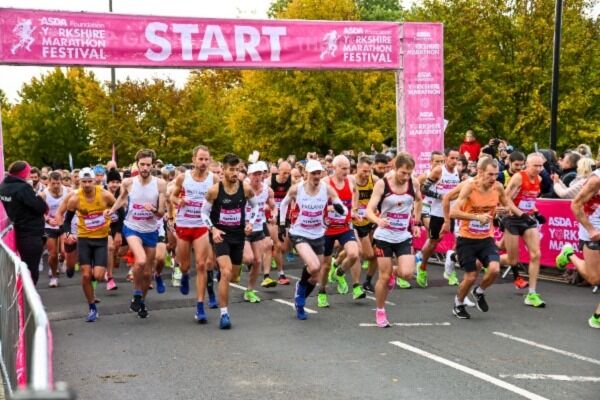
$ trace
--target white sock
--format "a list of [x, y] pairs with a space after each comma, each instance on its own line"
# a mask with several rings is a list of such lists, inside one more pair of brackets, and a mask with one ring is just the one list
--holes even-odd
[[478, 286], [475, 291], [478, 294], [483, 294], [485, 293], [484, 289], [483, 289], [479, 286]]
[[228, 314], [228, 310], [227, 307], [224, 307], [220, 308], [220, 314], [221, 316], [227, 314]]
[[536, 293], [536, 289], [534, 288], [529, 287], [528, 289], [528, 293], [530, 294], [534, 294]]
[[458, 298], [458, 296], [455, 296], [455, 305], [458, 306], [462, 305], [465, 303], [461, 301]]

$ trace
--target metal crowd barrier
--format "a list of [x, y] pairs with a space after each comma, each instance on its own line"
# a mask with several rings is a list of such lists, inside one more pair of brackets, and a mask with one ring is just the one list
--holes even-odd
[[52, 363], [52, 339], [47, 316], [40, 297], [34, 285], [27, 267], [13, 251], [0, 238], [0, 364], [4, 386], [3, 390], [8, 399], [75, 399], [74, 393], [67, 389], [65, 384], [54, 385]]

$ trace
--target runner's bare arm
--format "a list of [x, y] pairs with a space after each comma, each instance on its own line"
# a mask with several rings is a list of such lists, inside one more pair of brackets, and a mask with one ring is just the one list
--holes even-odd
[[129, 192], [129, 190], [132, 184], [132, 180], [131, 178], [128, 178], [124, 179], [121, 185], [121, 189], [119, 197], [112, 206], [108, 212], [108, 214], [112, 214], [113, 213], [118, 209], [122, 207], [126, 204]]
[[415, 220], [416, 221], [420, 224], [421, 219], [422, 207], [422, 201], [423, 201], [421, 192], [419, 187], [418, 182], [416, 179], [412, 179], [412, 183], [415, 191], [415, 202], [413, 210], [413, 216]]
[[593, 175], [589, 177], [589, 178], [577, 196], [576, 196], [571, 205], [571, 209], [578, 221], [588, 232], [592, 241], [596, 241], [600, 240], [600, 233], [593, 225], [584, 211], [584, 204], [588, 202], [600, 189], [600, 177]]
[[71, 192], [67, 194], [65, 198], [59, 206], [57, 210], [56, 217], [55, 216], [56, 221], [59, 226], [64, 222], [64, 216], [67, 210], [68, 203], [70, 198], [73, 197], [74, 193], [75, 192]]
[[328, 197], [333, 207], [338, 214], [346, 216], [345, 215], [351, 210], [347, 210], [343, 203], [339, 198], [337, 193], [333, 188], [332, 186], [328, 185], [327, 186]]
[[514, 215], [518, 217], [523, 216], [524, 212], [518, 209], [514, 204], [511, 197], [508, 196], [501, 183], [497, 182], [495, 187], [498, 192], [499, 196], [499, 204], [505, 207]]
[[374, 186], [373, 191], [366, 210], [366, 216], [368, 220], [374, 223], [379, 226], [385, 225], [382, 219], [377, 216], [377, 208], [382, 198], [384, 191], [385, 185], [383, 180], [379, 180]]
[[297, 193], [298, 188], [296, 183], [296, 185], [291, 186], [287, 194], [282, 201], [280, 205], [279, 216], [279, 225], [285, 225], [288, 206], [291, 201], [295, 201]]
[[181, 202], [185, 200], [182, 198], [180, 198], [180, 194], [183, 187], [183, 183], [185, 176], [185, 174], [182, 174], [178, 175], [173, 186], [169, 199], [170, 199], [170, 203], [176, 208], [180, 208]]
[[358, 214], [358, 206], [359, 194], [358, 190], [354, 176], [350, 176], [349, 179], [350, 184], [352, 192], [352, 219], [359, 221], [363, 219]]
[[461, 190], [465, 185], [465, 180], [458, 185], [447, 193], [442, 200], [442, 206], [445, 223], [446, 221], [450, 222], [450, 202], [457, 199], [459, 195]]
[[[458, 198], [456, 202], [450, 211], [450, 218], [456, 219], [467, 220], [476, 220], [480, 222], [485, 223], [489, 221], [482, 221], [483, 217], [483, 214], [477, 214], [469, 213], [462, 211], [462, 209], [466, 203], [467, 200], [472, 191], [472, 185], [465, 185], [461, 190], [459, 194]], [[488, 220], [490, 217], [488, 214]]]
[[250, 228], [250, 233], [253, 224], [254, 224], [257, 218], [260, 214], [259, 206], [259, 202], [252, 189], [248, 184], [244, 183], [244, 190], [248, 203], [251, 207], [251, 211], [250, 211], [249, 215], [246, 215], [246, 222], [251, 225]]
[[158, 192], [159, 190], [158, 206], [155, 212], [154, 213], [157, 217], [162, 218], [164, 215], [166, 211], [166, 189], [167, 185], [166, 181], [162, 179], [158, 179]]
[[515, 173], [511, 178], [506, 188], [506, 196], [512, 200], [516, 197], [522, 184], [522, 179], [521, 174], [517, 173]]
[[274, 198], [274, 194], [273, 190], [269, 187], [268, 192], [269, 192], [268, 197], [266, 204], [271, 212], [271, 217], [272, 215], [271, 221], [276, 221], [278, 216], [277, 213], [277, 209]]

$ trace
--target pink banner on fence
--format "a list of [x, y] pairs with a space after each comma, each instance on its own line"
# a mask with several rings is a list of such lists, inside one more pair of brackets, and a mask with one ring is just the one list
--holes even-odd
[[261, 20], [234, 20], [168, 17], [12, 9], [0, 9], [0, 63], [13, 64], [30, 64], [151, 67], [182, 67], [187, 68], [210, 67], [259, 68], [339, 69], [398, 69], [400, 65], [399, 23], [385, 22]]
[[443, 25], [439, 23], [404, 23], [403, 28], [403, 49], [405, 128], [406, 151], [413, 155], [416, 163], [415, 171], [419, 173], [429, 168], [431, 152], [435, 150], [443, 151], [444, 143], [444, 76], [443, 53]]
[[[575, 218], [570, 209], [571, 201], [565, 200], [560, 200], [538, 199], [536, 203], [539, 212], [546, 217], [547, 223], [540, 226], [540, 233], [541, 265], [548, 267], [555, 267], [555, 259], [564, 244], [570, 244], [576, 249], [578, 245], [578, 222]], [[454, 247], [454, 236], [450, 234], [445, 234], [435, 250], [444, 253]], [[520, 240], [519, 262], [529, 263], [529, 258], [527, 249], [524, 244], [523, 240]], [[414, 239], [414, 246], [417, 250], [422, 248], [427, 237], [424, 227], [421, 237]], [[503, 235], [498, 229], [496, 232], [496, 239], [499, 240]], [[579, 253], [579, 257], [583, 256]]]

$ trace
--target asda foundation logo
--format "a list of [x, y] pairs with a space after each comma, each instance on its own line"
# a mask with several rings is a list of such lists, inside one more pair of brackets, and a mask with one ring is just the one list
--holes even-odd
[[31, 51], [31, 46], [35, 40], [32, 35], [36, 28], [34, 27], [31, 19], [22, 20], [16, 24], [12, 31], [15, 37], [15, 42], [11, 48], [11, 54], [14, 55], [16, 54], [18, 50], [25, 50], [29, 52]]

